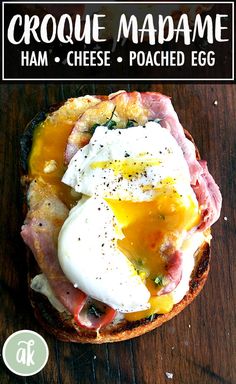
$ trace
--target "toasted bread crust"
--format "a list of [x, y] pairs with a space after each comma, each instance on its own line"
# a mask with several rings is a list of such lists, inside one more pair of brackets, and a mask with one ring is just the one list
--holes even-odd
[[[122, 341], [136, 337], [155, 329], [181, 312], [184, 308], [190, 304], [199, 293], [203, 287], [207, 279], [210, 266], [210, 245], [205, 241], [199, 248], [195, 254], [195, 267], [192, 273], [189, 291], [179, 303], [175, 304], [173, 308], [169, 313], [160, 315], [156, 314], [150, 317], [137, 321], [130, 322], [125, 319], [118, 323], [109, 325], [98, 331], [83, 329], [77, 326], [72, 317], [65, 312], [61, 313], [56, 310], [50, 303], [46, 297], [41, 294], [34, 291], [30, 288], [31, 279], [40, 272], [39, 268], [30, 250], [27, 247], [28, 276], [29, 292], [29, 296], [34, 313], [36, 318], [45, 330], [52, 334], [59, 339], [66, 342], [92, 343], [97, 344]], [[29, 153], [32, 140], [27, 140], [22, 142], [24, 161], [26, 161], [25, 153]], [[193, 138], [187, 130], [184, 130], [187, 138], [194, 143]], [[195, 144], [196, 151], [196, 158], [200, 160], [200, 154]], [[25, 214], [27, 210], [25, 203], [23, 209]], [[24, 193], [28, 193], [26, 187]], [[29, 135], [32, 136], [32, 129]], [[26, 174], [26, 166], [24, 170]]]
[[[29, 291], [30, 299], [34, 312], [36, 318], [45, 330], [52, 334], [62, 341], [70, 342], [89, 343], [99, 344], [109, 342], [115, 342], [122, 341], [136, 337], [155, 329], [181, 312], [184, 308], [190, 304], [199, 293], [206, 282], [210, 267], [210, 245], [206, 242], [201, 245], [195, 255], [196, 263], [190, 283], [190, 287], [189, 291], [181, 301], [175, 305], [169, 313], [161, 315], [154, 315], [152, 319], [148, 318], [137, 321], [131, 322], [125, 320], [118, 324], [105, 327], [98, 332], [94, 331], [90, 331], [77, 327], [73, 320], [72, 316], [70, 317], [64, 313], [60, 313], [52, 307], [47, 298], [31, 289]], [[38, 272], [36, 264], [30, 251], [28, 249], [28, 264], [30, 268], [28, 276], [30, 285], [31, 278]]]

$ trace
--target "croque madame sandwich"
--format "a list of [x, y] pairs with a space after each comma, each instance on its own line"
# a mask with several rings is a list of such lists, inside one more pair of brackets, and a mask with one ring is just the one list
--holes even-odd
[[219, 189], [200, 156], [191, 136], [181, 125], [171, 103], [170, 98], [159, 93], [150, 92], [142, 93], [121, 91], [107, 96], [87, 96], [70, 99], [58, 108], [37, 116], [29, 125], [22, 139], [23, 158], [27, 157], [27, 171], [23, 178], [27, 197], [27, 213], [21, 234], [36, 259], [29, 257], [30, 284], [30, 296], [36, 317], [49, 332], [66, 341], [99, 343], [125, 340], [140, 335], [157, 327], [183, 310], [197, 295], [206, 281], [209, 269], [211, 226], [220, 216], [221, 196]]

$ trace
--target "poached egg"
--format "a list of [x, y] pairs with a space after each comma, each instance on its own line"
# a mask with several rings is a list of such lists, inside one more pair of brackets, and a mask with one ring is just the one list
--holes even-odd
[[[138, 312], [135, 320], [153, 313], [165, 313], [170, 311], [175, 303], [181, 300], [188, 289], [189, 280], [194, 264], [194, 253], [204, 239], [202, 234], [194, 241], [188, 241], [194, 228], [198, 225], [200, 218], [198, 202], [190, 184], [189, 169], [181, 149], [169, 131], [155, 122], [150, 122], [145, 125], [122, 129], [109, 129], [103, 125], [97, 127], [88, 145], [79, 150], [71, 160], [62, 181], [81, 194], [82, 198], [71, 211], [60, 232], [58, 243], [58, 251], [59, 261], [65, 274], [72, 283], [90, 296], [107, 304], [121, 312], [132, 314]], [[167, 273], [169, 252], [176, 249], [183, 253], [183, 273], [179, 286], [172, 292], [158, 297], [160, 286], [159, 281], [163, 282]]]

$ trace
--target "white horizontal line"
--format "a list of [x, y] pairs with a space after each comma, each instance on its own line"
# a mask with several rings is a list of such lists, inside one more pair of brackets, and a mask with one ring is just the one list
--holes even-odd
[[41, 78], [43, 79], [37, 78], [5, 78], [4, 76], [3, 80], [15, 80], [19, 81], [23, 80], [27, 80], [32, 81], [30, 80], [47, 81], [75, 81], [73, 80], [80, 81], [85, 81], [83, 80], [90, 81], [141, 81], [191, 81], [231, 81], [235, 79], [233, 78], [205, 78], [201, 79], [197, 78], [185, 78], [181, 79], [177, 78], [141, 78], [143, 79], [137, 78], [61, 78], [63, 79], [55, 78]]
[[87, 1], [60, 1], [56, 2], [44, 1], [20, 1], [22, 2], [14, 1], [11, 1], [7, 2], [3, 2], [3, 4], [55, 4], [117, 4], [115, 5], [124, 4], [166, 4], [164, 5], [173, 4], [234, 4], [234, 2], [226, 1], [227, 2], [219, 1], [220, 2], [214, 1], [167, 1], [169, 2], [159, 1], [150, 2], [142, 1], [138, 2], [132, 1], [124, 1], [120, 2], [114, 1], [97, 1], [99, 2], [91, 1], [93, 2]]

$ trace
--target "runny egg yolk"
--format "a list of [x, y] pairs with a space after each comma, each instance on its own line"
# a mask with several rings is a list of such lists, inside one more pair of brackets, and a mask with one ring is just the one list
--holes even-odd
[[145, 167], [150, 166], [160, 165], [161, 163], [162, 162], [157, 159], [152, 159], [154, 158], [146, 159], [148, 158], [142, 159], [142, 156], [141, 159], [134, 159], [118, 160], [110, 161], [112, 162], [106, 161], [102, 161], [94, 162], [90, 165], [92, 169], [100, 168], [104, 169], [108, 168], [113, 170], [115, 175], [122, 175], [122, 177], [129, 179], [129, 178], [134, 177], [138, 175], [142, 172], [144, 171]]
[[171, 248], [163, 252], [167, 243], [171, 243], [174, 248], [179, 233], [185, 230], [187, 231], [199, 223], [199, 217], [198, 206], [191, 196], [182, 196], [177, 193], [174, 187], [167, 189], [164, 181], [158, 191], [157, 197], [153, 200], [144, 202], [121, 201], [106, 199], [109, 204], [122, 228], [124, 236], [123, 240], [118, 240], [118, 247], [134, 265], [150, 292], [150, 310], [132, 313], [126, 315], [127, 320], [134, 321], [151, 315], [154, 313], [167, 313], [172, 309], [173, 305], [172, 294], [166, 294], [162, 296], [157, 296], [158, 292], [161, 288], [161, 284], [156, 284], [155, 281], [158, 276], [166, 276], [167, 268], [168, 252], [171, 252]]
[[[75, 198], [71, 193], [71, 188], [60, 181], [65, 171], [64, 160], [64, 153], [69, 135], [78, 117], [77, 114], [71, 114], [69, 119], [63, 119], [63, 110], [58, 110], [57, 118], [51, 118], [50, 116], [44, 121], [39, 124], [34, 133], [32, 149], [29, 159], [29, 175], [33, 178], [41, 178], [46, 182], [54, 186], [56, 192], [59, 198], [69, 207], [75, 203]], [[56, 166], [52, 172], [46, 173], [45, 171], [45, 164], [53, 160]]]

